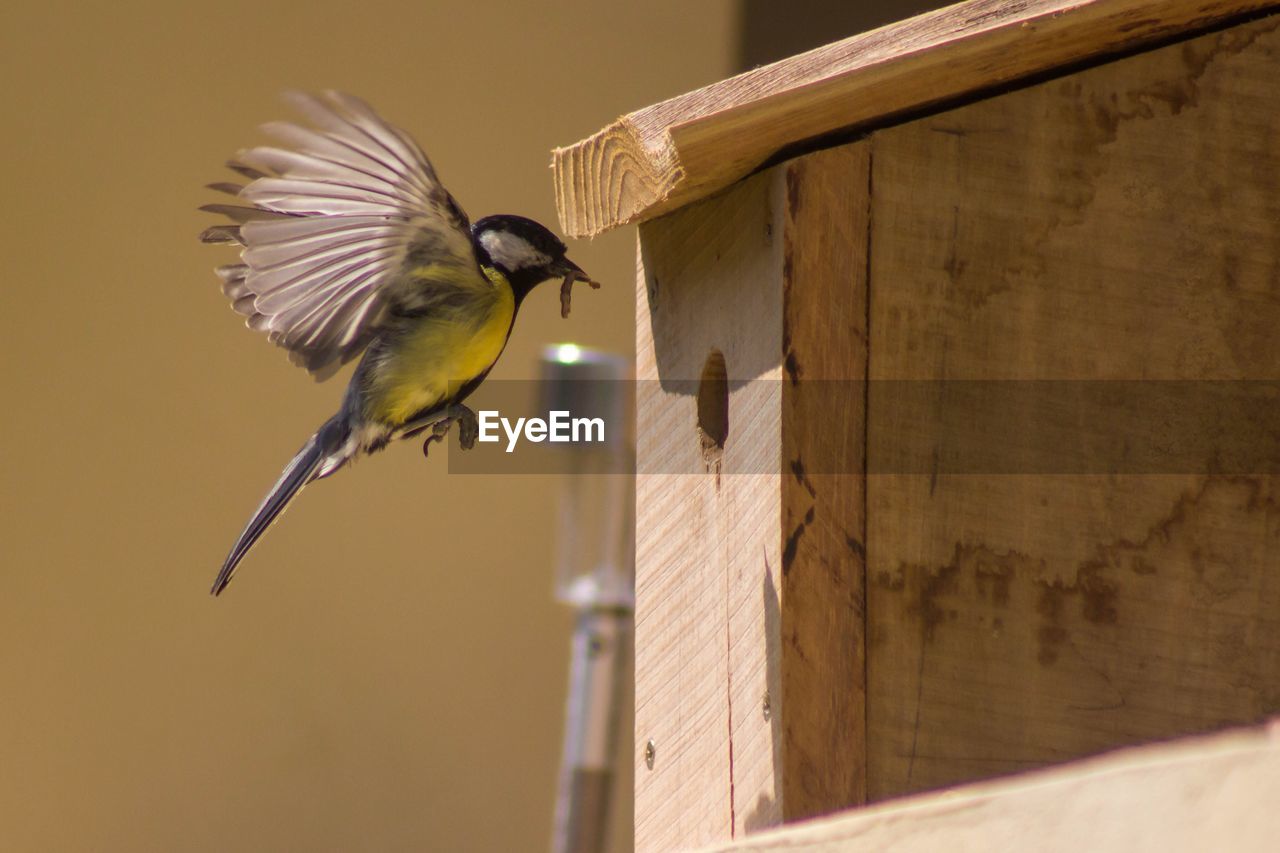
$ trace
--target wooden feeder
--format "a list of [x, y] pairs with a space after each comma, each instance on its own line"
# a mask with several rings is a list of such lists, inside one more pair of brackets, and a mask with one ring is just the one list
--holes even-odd
[[[1280, 710], [1280, 395], [1280, 372], [1280, 17], [1267, 2], [1095, 0], [975, 0], [829, 45], [628, 115], [589, 139], [554, 153], [562, 227], [576, 238], [639, 222], [636, 694], [636, 842], [642, 852], [720, 843], [800, 818], [1055, 764], [1109, 750], [1260, 721]], [[1254, 737], [1261, 774], [1237, 794], [1257, 797], [1274, 841], [1280, 767], [1272, 741]], [[1191, 831], [1148, 808], [1166, 789], [1140, 778], [1125, 815], [1153, 839]], [[1213, 809], [1227, 829], [1244, 833], [1249, 821], [1223, 818], [1191, 753], [1187, 821]], [[1200, 432], [1176, 422], [1188, 399], [1201, 405]], [[1100, 843], [1116, 840], [1103, 819], [1078, 828]]]

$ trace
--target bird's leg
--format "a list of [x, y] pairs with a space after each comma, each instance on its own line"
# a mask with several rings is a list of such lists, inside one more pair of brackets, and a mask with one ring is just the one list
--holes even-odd
[[422, 445], [423, 456], [429, 458], [429, 451], [430, 445], [434, 442], [442, 442], [446, 436], [452, 423], [451, 419], [445, 418], [431, 425]]
[[444, 440], [454, 422], [457, 422], [459, 429], [459, 444], [462, 449], [469, 450], [473, 448], [478, 437], [478, 420], [474, 411], [462, 404], [453, 404], [446, 411], [446, 416], [430, 426], [430, 430], [423, 443], [423, 456], [429, 456], [429, 448], [432, 442], [439, 442]]
[[462, 449], [469, 450], [475, 446], [478, 436], [478, 418], [474, 411], [462, 404], [456, 404], [450, 407], [450, 417], [458, 423], [459, 431], [459, 444]]

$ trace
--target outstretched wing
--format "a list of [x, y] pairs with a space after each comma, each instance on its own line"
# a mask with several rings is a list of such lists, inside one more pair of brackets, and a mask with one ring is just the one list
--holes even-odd
[[479, 274], [467, 217], [439, 181], [427, 157], [407, 134], [385, 122], [363, 100], [333, 91], [322, 95], [290, 94], [286, 97], [315, 128], [280, 122], [265, 125], [263, 129], [284, 145], [242, 150], [228, 165], [251, 181], [246, 185], [219, 183], [210, 187], [237, 196], [241, 204], [210, 204], [200, 209], [226, 216], [231, 222], [206, 229], [201, 240], [241, 246], [241, 262], [217, 268], [225, 293], [250, 327], [267, 333], [270, 340], [290, 351], [290, 358], [323, 380], [362, 350], [376, 332], [387, 307], [403, 288], [430, 286], [420, 277], [406, 277], [406, 266], [436, 266], [444, 280], [459, 272]]

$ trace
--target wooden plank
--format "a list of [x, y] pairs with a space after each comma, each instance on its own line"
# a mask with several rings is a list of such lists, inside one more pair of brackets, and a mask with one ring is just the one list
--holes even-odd
[[766, 833], [736, 843], [707, 848], [722, 851], [895, 851], [899, 853], [933, 853], [937, 851], [1094, 851], [1110, 853], [1229, 850], [1235, 853], [1263, 853], [1274, 850], [1280, 833], [1280, 814], [1273, 806], [1280, 793], [1280, 742], [1274, 728], [1232, 732], [1189, 741], [1135, 749], [996, 782], [977, 784]]
[[[867, 157], [857, 146], [807, 157], [752, 178], [724, 194], [641, 227], [638, 323], [636, 849], [677, 849], [765, 829], [790, 815], [828, 812], [863, 800], [863, 718], [862, 563], [856, 557], [863, 536], [860, 411], [831, 410], [816, 380], [865, 376], [865, 264]], [[727, 400], [727, 430], [717, 425], [710, 361], [717, 352]], [[814, 433], [807, 425], [824, 418], [855, 425], [849, 431]], [[794, 381], [801, 373], [814, 380], [812, 393]], [[644, 752], [654, 743], [652, 769]]]
[[[779, 450], [778, 354], [781, 350], [780, 245], [771, 235], [771, 178], [763, 174], [714, 199], [641, 228], [637, 322], [637, 396], [636, 847], [638, 851], [679, 849], [733, 837], [735, 827], [748, 822], [775, 823], [771, 731], [759, 710], [772, 667], [765, 657], [777, 643], [765, 641], [765, 600], [778, 598], [768, 567], [778, 565], [780, 550], [778, 512], [780, 480], [776, 473]], [[727, 372], [728, 436], [722, 449], [704, 450], [698, 430], [698, 383], [713, 348], [722, 354]], [[752, 715], [740, 706], [735, 715], [732, 697], [749, 696]], [[655, 744], [651, 770], [644, 754], [647, 743]]]
[[693, 202], [744, 177], [780, 151], [836, 132], [885, 123], [895, 117], [1097, 57], [1138, 50], [1151, 42], [1206, 28], [1221, 21], [1276, 6], [1269, 0], [970, 0], [795, 56], [629, 114], [584, 141], [553, 151], [554, 182], [561, 226], [572, 237], [592, 236], [620, 225], [649, 219]]
[[[929, 433], [930, 417], [905, 418], [873, 395], [892, 393], [891, 379], [934, 382], [937, 412], [964, 403], [941, 380], [1193, 380], [1274, 379], [1280, 360], [1280, 108], [1280, 19], [1273, 17], [1106, 65], [877, 133], [872, 137], [871, 378], [868, 507], [869, 798], [877, 799], [1061, 761], [1122, 745], [1253, 721], [1280, 710], [1280, 478], [1267, 475], [1209, 476], [1214, 457], [1207, 451], [1200, 472], [1072, 474], [893, 473], [877, 455], [904, 435], [916, 435], [946, 460], [948, 436]], [[1116, 415], [1140, 418], [1124, 398]], [[1095, 426], [1085, 421], [1077, 426], [1082, 444]], [[1025, 433], [1038, 429], [1029, 416], [1017, 422]]]
[[785, 166], [784, 300], [782, 432], [786, 478], [782, 498], [783, 549], [781, 584], [783, 767], [783, 814], [788, 821], [817, 816], [866, 801], [865, 585], [865, 397], [861, 392], [867, 369], [866, 243], [868, 234], [870, 146], [862, 142], [793, 160]]

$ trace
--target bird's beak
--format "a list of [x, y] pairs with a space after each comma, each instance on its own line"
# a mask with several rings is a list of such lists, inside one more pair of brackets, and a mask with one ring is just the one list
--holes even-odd
[[582, 281], [588, 283], [593, 289], [597, 289], [601, 286], [599, 282], [595, 281], [578, 266], [566, 257], [556, 262], [549, 270], [555, 275], [564, 277], [561, 289], [561, 317], [569, 317], [571, 288], [575, 281]]
[[551, 268], [551, 270], [555, 276], [564, 277], [571, 277], [575, 280], [589, 282], [598, 287], [598, 283], [593, 281], [589, 275], [571, 260], [566, 257], [556, 262]]

